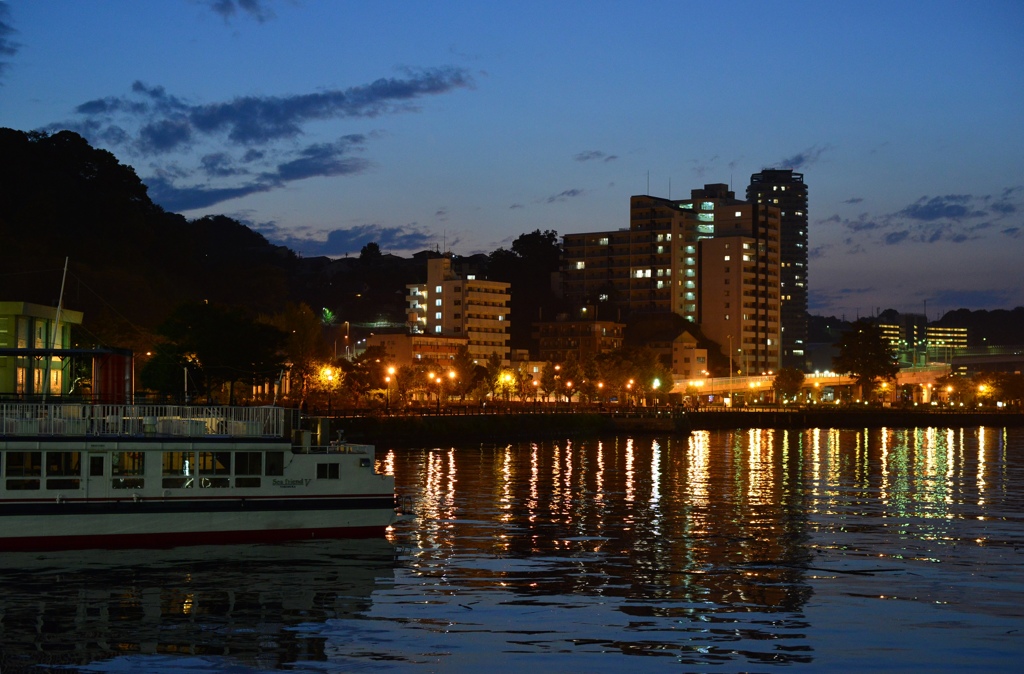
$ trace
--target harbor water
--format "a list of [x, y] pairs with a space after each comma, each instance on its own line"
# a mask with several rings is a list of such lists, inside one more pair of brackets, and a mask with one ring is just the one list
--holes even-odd
[[1018, 671], [1024, 654], [1024, 428], [919, 429], [698, 431], [680, 436], [639, 436], [416, 449], [378, 447], [379, 469], [393, 473], [408, 516], [396, 523], [386, 540], [314, 541], [292, 544], [63, 553], [0, 553], [0, 674], [20, 672], [519, 672], [960, 671]]

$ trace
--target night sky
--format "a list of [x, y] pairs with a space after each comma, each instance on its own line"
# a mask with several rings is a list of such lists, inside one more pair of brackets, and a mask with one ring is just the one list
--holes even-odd
[[306, 0], [12, 0], [0, 3], [0, 125], [23, 130], [74, 130], [136, 169], [157, 204], [190, 217], [225, 213], [306, 256], [356, 254], [369, 240], [400, 256], [435, 246], [460, 254], [489, 252], [534, 229], [570, 232], [626, 228], [631, 194], [684, 198], [705, 183], [728, 182], [742, 199], [751, 173], [770, 167], [800, 170], [809, 186], [811, 313], [857, 318], [888, 308], [937, 316], [946, 310], [1014, 308], [1024, 303], [1024, 1], [964, 2], [414, 2]]

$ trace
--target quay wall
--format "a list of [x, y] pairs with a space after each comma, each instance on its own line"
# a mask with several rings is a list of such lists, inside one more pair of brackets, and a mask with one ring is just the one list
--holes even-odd
[[[684, 435], [691, 430], [720, 430], [762, 428], [790, 429], [827, 428], [894, 428], [939, 427], [943, 428], [1024, 426], [1024, 412], [979, 412], [895, 410], [891, 409], [798, 409], [792, 410], [746, 409], [742, 410], [704, 410], [687, 412], [684, 419], [668, 413], [613, 414], [598, 412], [580, 412], [553, 414], [517, 412], [464, 415], [378, 415], [306, 418], [303, 423], [324, 445], [342, 432], [346, 440], [385, 446], [444, 446], [467, 443], [496, 443], [623, 434], [642, 435]], [[676, 418], [675, 430], [667, 431], [665, 422], [670, 415]]]

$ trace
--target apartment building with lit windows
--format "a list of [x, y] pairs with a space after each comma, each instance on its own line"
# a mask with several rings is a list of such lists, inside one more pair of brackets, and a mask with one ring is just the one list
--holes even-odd
[[808, 286], [807, 281], [808, 259], [808, 193], [803, 174], [787, 169], [766, 169], [752, 175], [745, 195], [748, 202], [779, 207], [780, 214], [780, 301], [782, 336], [781, 350], [783, 367], [806, 368], [805, 346], [808, 334]]
[[615, 308], [623, 315], [639, 312], [674, 312], [700, 326], [705, 335], [731, 351], [751, 371], [777, 370], [780, 366], [779, 279], [779, 209], [774, 206], [737, 200], [726, 184], [711, 184], [691, 191], [691, 199], [673, 200], [646, 195], [630, 197], [630, 229], [564, 235], [563, 240], [563, 294], [573, 304]]
[[510, 283], [477, 279], [473, 274], [461, 276], [452, 269], [452, 258], [447, 256], [427, 260], [427, 282], [408, 285], [408, 301], [407, 325], [410, 333], [439, 337], [466, 338], [469, 352], [476, 361], [483, 362], [493, 353], [497, 353], [505, 363], [509, 359], [509, 317]]

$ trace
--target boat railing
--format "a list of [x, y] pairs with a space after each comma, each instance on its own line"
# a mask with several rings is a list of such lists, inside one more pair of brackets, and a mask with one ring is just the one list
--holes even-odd
[[156, 436], [179, 437], [220, 436], [250, 438], [281, 437], [285, 435], [285, 412], [282, 408], [272, 407], [190, 406], [176, 405], [140, 405], [45, 403], [0, 403], [0, 436]]
[[326, 445], [298, 445], [293, 448], [293, 452], [305, 454], [360, 454], [373, 455], [375, 450], [374, 446], [370, 445], [342, 442], [332, 442]]

